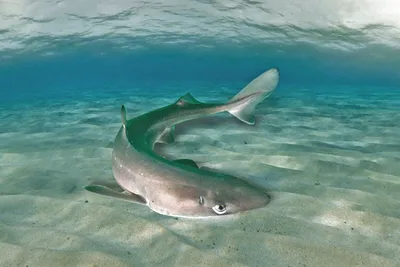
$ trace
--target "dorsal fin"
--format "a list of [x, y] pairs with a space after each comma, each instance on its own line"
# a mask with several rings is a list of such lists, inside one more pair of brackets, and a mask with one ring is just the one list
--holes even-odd
[[126, 116], [126, 110], [124, 105], [122, 105], [121, 108], [121, 118], [124, 129], [126, 126], [127, 121]]
[[176, 104], [180, 106], [184, 106], [188, 104], [201, 104], [201, 102], [197, 100], [189, 93], [187, 93], [179, 98], [176, 102]]

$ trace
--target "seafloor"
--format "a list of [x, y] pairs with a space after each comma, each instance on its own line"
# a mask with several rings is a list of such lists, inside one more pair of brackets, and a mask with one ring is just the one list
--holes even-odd
[[95, 92], [72, 96], [1, 104], [0, 110], [0, 266], [375, 266], [400, 266], [400, 91], [388, 88], [321, 87], [300, 88], [294, 86], [277, 89], [257, 110], [257, 126], [244, 125], [228, 114], [220, 115], [185, 123], [177, 127], [176, 143], [166, 146], [157, 146], [157, 151], [173, 158], [191, 158], [201, 165], [257, 182], [271, 193], [272, 199], [267, 207], [216, 220], [177, 219], [156, 214], [146, 207], [104, 197], [86, 191], [82, 188], [95, 179], [112, 179], [109, 145], [120, 127], [120, 104], [126, 104], [129, 117], [169, 104], [188, 91], [202, 101], [224, 101], [236, 93], [226, 88], [175, 89], [171, 91], [167, 88], [151, 91], [140, 88], [122, 92]]

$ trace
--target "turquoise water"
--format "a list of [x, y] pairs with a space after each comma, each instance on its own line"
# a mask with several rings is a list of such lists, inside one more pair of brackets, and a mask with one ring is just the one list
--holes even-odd
[[[0, 2], [0, 250], [0, 266], [172, 266], [398, 266], [400, 262], [400, 71], [399, 9], [396, 1], [327, 2], [323, 5], [310, 1], [272, 1], [194, 1], [183, 4], [176, 2], [88, 2], [84, 5], [77, 2]], [[244, 125], [227, 113], [178, 125], [175, 144], [156, 147], [157, 152], [171, 158], [190, 158], [203, 166], [249, 180], [265, 188], [272, 196], [271, 202], [264, 208], [225, 220], [208, 222], [170, 218], [156, 214], [146, 207], [90, 194], [82, 188], [97, 179], [112, 179], [111, 162], [111, 144], [120, 126], [120, 104], [126, 104], [129, 118], [169, 104], [188, 92], [203, 102], [226, 101], [258, 75], [271, 67], [279, 67], [281, 75], [278, 87], [256, 110], [257, 126]]]

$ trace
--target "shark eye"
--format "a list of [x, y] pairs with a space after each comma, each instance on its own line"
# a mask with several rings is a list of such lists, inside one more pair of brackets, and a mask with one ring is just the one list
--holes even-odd
[[217, 213], [219, 215], [221, 215], [225, 213], [226, 213], [226, 206], [222, 204], [217, 204], [219, 205], [216, 205], [213, 207], [212, 208], [216, 214]]
[[200, 205], [204, 205], [205, 204], [205, 200], [201, 195], [199, 198], [199, 203]]

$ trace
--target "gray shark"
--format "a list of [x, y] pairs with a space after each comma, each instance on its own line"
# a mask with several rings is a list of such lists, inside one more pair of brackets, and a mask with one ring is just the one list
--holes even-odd
[[88, 191], [145, 205], [157, 213], [170, 216], [196, 218], [218, 216], [232, 214], [265, 206], [270, 201], [270, 197], [263, 189], [251, 184], [243, 179], [198, 167], [194, 161], [189, 159], [169, 160], [154, 152], [153, 148], [156, 143], [170, 143], [174, 141], [174, 126], [182, 122], [226, 111], [247, 124], [255, 124], [254, 111], [257, 105], [264, 99], [276, 88], [279, 78], [279, 72], [276, 67], [263, 73], [251, 82], [227, 103], [215, 104], [202, 103], [189, 94], [184, 95], [172, 104], [128, 120], [126, 116], [126, 108], [122, 106], [121, 111], [122, 125], [115, 139], [112, 155], [112, 167], [114, 176], [118, 185], [109, 185], [99, 182], [85, 187]]

